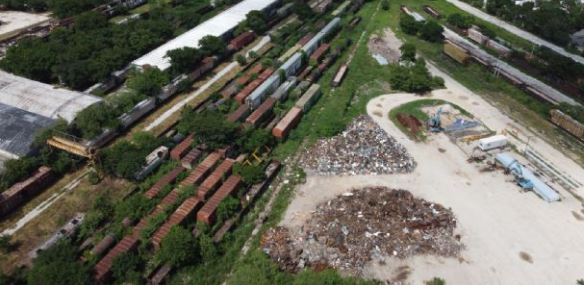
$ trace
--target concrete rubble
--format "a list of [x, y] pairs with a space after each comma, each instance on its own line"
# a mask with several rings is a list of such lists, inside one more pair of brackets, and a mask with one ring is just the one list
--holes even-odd
[[366, 115], [355, 118], [344, 132], [334, 137], [317, 141], [313, 147], [304, 151], [299, 161], [300, 165], [308, 171], [314, 171], [319, 175], [357, 175], [403, 173], [410, 172], [415, 168], [416, 163], [404, 147], [391, 137]]
[[437, 204], [416, 198], [408, 191], [391, 189], [384, 187], [369, 187], [353, 190], [318, 206], [312, 216], [296, 234], [284, 227], [271, 228], [262, 238], [261, 243], [262, 248], [281, 269], [290, 272], [296, 272], [306, 267], [321, 270], [325, 268], [333, 268], [351, 274], [360, 275], [366, 264], [372, 261], [383, 262], [388, 258], [405, 258], [413, 256], [430, 254], [446, 257], [457, 257], [463, 247], [459, 235], [455, 234], [456, 220], [451, 210]]

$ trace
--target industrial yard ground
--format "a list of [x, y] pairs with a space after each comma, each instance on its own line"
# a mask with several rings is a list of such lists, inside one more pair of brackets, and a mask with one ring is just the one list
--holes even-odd
[[[373, 263], [365, 269], [364, 276], [384, 280], [395, 280], [398, 269], [407, 266], [410, 276], [406, 279], [412, 284], [419, 284], [436, 276], [442, 276], [448, 283], [457, 284], [532, 284], [540, 282], [551, 284], [569, 284], [581, 276], [579, 269], [569, 265], [584, 261], [584, 255], [572, 249], [578, 246], [577, 241], [583, 237], [581, 203], [565, 190], [560, 192], [563, 198], [561, 202], [548, 204], [533, 193], [524, 192], [501, 171], [481, 172], [479, 168], [467, 162], [468, 156], [444, 134], [431, 135], [425, 143], [414, 142], [406, 135], [385, 115], [380, 117], [378, 113], [388, 114], [390, 110], [408, 102], [421, 99], [418, 95], [398, 93], [377, 97], [368, 103], [368, 113], [389, 135], [395, 137], [410, 153], [419, 164], [412, 173], [387, 175], [319, 176], [308, 175], [306, 184], [299, 186], [281, 224], [297, 232], [318, 205], [346, 192], [367, 186], [386, 186], [391, 188], [409, 190], [416, 196], [452, 209], [458, 221], [458, 231], [466, 248], [459, 258], [446, 258], [429, 256], [417, 256], [405, 259], [385, 258], [386, 265]], [[508, 126], [512, 121], [482, 99], [444, 76], [447, 89], [434, 91], [430, 98], [442, 99], [459, 105], [472, 113], [492, 129], [497, 130]], [[574, 177], [584, 177], [584, 170], [543, 142], [534, 140], [532, 146], [547, 157], [552, 158]]]
[[[273, 271], [275, 267], [261, 251], [260, 238], [266, 230], [277, 225], [283, 225], [298, 233], [319, 205], [351, 190], [369, 186], [385, 186], [409, 191], [415, 196], [451, 209], [457, 221], [456, 231], [465, 247], [457, 258], [418, 255], [401, 259], [393, 257], [385, 258], [385, 264], [370, 262], [363, 271], [363, 277], [412, 284], [421, 284], [437, 276], [446, 280], [447, 284], [572, 284], [583, 275], [577, 264], [584, 263], [584, 252], [575, 250], [584, 236], [583, 186], [569, 192], [557, 187], [563, 201], [548, 204], [532, 192], [522, 192], [509, 175], [504, 175], [502, 171], [482, 172], [477, 166], [467, 162], [468, 155], [444, 134], [429, 134], [424, 142], [415, 142], [400, 130], [388, 116], [390, 111], [402, 104], [421, 99], [440, 99], [461, 107], [494, 131], [506, 131], [512, 144], [520, 151], [527, 143], [554, 165], [584, 185], [584, 148], [581, 143], [544, 119], [550, 106], [534, 99], [476, 64], [462, 66], [443, 55], [441, 45], [405, 35], [399, 28], [399, 5], [408, 5], [420, 13], [422, 6], [428, 4], [445, 13], [460, 12], [456, 7], [444, 1], [421, 0], [414, 3], [404, 0], [394, 0], [389, 11], [380, 10], [381, 1], [367, 2], [357, 14], [364, 18], [357, 29], [343, 29], [338, 37], [353, 39], [353, 46], [321, 77], [323, 95], [288, 138], [274, 149], [273, 154], [286, 165], [283, 172], [230, 236], [229, 242], [223, 245], [224, 255], [200, 266], [190, 266], [179, 269], [170, 279], [170, 284], [193, 284], [193, 276], [202, 277], [196, 281], [207, 284], [237, 284], [245, 275], [256, 284], [276, 284], [286, 279]], [[418, 164], [410, 173], [343, 176], [319, 176], [309, 172], [306, 178], [297, 164], [300, 153], [322, 138], [334, 135], [355, 118], [364, 113], [401, 144]], [[87, 210], [98, 195], [105, 192], [117, 202], [137, 185], [126, 181], [107, 179], [92, 187], [85, 176], [86, 167], [66, 176], [0, 225], [0, 230], [8, 230], [26, 221], [13, 235], [13, 240], [20, 244], [18, 251], [0, 257], [2, 271], [11, 271], [19, 260], [77, 212]], [[371, 56], [368, 44], [374, 35], [386, 41], [398, 41], [415, 43], [420, 57], [426, 59], [431, 73], [444, 79], [446, 88], [422, 96], [404, 93], [394, 93], [387, 81], [394, 67], [382, 66]], [[195, 90], [187, 94], [179, 94], [128, 131], [126, 136], [145, 129], [160, 135], [176, 122], [183, 106], [208, 97], [212, 93]], [[328, 86], [339, 65], [351, 58], [348, 75], [340, 87], [335, 88]], [[488, 24], [505, 40], [525, 49], [531, 48], [532, 44], [494, 25]], [[57, 201], [37, 216], [37, 210], [55, 195], [60, 195]], [[225, 63], [214, 70], [214, 74], [233, 64]], [[391, 50], [400, 45], [396, 42], [390, 42]], [[78, 185], [67, 187], [70, 183], [77, 181]], [[197, 87], [209, 81], [198, 81]], [[211, 74], [204, 80], [214, 80]]]

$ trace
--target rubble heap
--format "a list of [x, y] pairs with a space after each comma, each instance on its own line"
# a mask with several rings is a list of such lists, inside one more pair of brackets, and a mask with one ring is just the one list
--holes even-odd
[[305, 151], [300, 159], [300, 165], [306, 169], [315, 171], [320, 175], [349, 175], [384, 174], [410, 172], [415, 168], [416, 164], [412, 157], [408, 154], [405, 148], [383, 130], [368, 116], [362, 115], [353, 120], [344, 132], [334, 137], [317, 141], [315, 146]]
[[430, 254], [453, 258], [458, 255], [463, 246], [460, 242], [460, 236], [454, 234], [456, 222], [452, 211], [440, 205], [416, 198], [410, 192], [403, 190], [394, 190], [383, 187], [368, 187], [360, 190], [354, 190], [318, 206], [316, 211], [295, 238], [291, 237], [287, 229], [279, 227], [267, 232], [262, 241], [263, 250], [284, 270], [294, 272], [307, 266], [320, 268], [324, 265], [353, 274], [359, 275], [366, 264], [373, 260], [382, 262], [387, 257], [403, 258], [415, 255]]

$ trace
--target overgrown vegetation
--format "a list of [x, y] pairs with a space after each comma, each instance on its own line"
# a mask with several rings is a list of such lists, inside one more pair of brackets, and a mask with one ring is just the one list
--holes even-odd
[[[187, 0], [174, 7], [166, 5], [158, 5], [152, 9], [148, 15], [140, 19], [130, 21], [126, 24], [120, 25], [109, 23], [106, 17], [96, 12], [88, 12], [77, 15], [71, 28], [60, 28], [54, 31], [46, 38], [36, 38], [23, 40], [8, 49], [6, 56], [0, 62], [0, 67], [10, 72], [39, 81], [50, 83], [56, 83], [61, 82], [74, 89], [81, 90], [107, 78], [111, 72], [121, 69], [131, 60], [135, 59], [161, 44], [175, 35], [173, 31], [191, 27], [197, 24], [200, 18], [196, 11], [205, 3], [192, 0]], [[84, 1], [54, 0], [80, 3]]]
[[570, 34], [584, 28], [584, 13], [583, 4], [578, 1], [573, 0], [563, 1], [556, 1], [526, 2], [521, 5], [516, 5], [514, 1], [510, 0], [494, 0], [487, 2], [486, 11], [490, 14], [500, 17], [505, 20], [513, 23], [517, 26], [562, 46], [568, 46], [570, 42]]
[[103, 150], [100, 154], [99, 161], [102, 162], [98, 165], [101, 170], [107, 174], [132, 180], [135, 179], [134, 176], [142, 167], [145, 163], [145, 157], [156, 148], [164, 143], [164, 139], [159, 138], [155, 138], [152, 134], [140, 132], [135, 134], [134, 135], [132, 141], [123, 140]]
[[397, 66], [389, 77], [389, 81], [393, 89], [400, 90], [412, 93], [422, 93], [430, 91], [433, 89], [443, 87], [444, 83], [443, 78], [432, 76], [427, 69], [423, 59], [419, 59], [414, 63], [408, 66], [404, 65]]

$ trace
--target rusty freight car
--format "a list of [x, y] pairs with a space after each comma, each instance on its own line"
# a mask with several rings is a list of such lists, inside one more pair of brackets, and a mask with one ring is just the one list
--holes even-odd
[[232, 175], [227, 179], [217, 191], [205, 204], [197, 214], [197, 220], [206, 224], [211, 224], [214, 222], [216, 209], [223, 200], [227, 197], [231, 195], [238, 189], [241, 184], [241, 177], [236, 175]]

